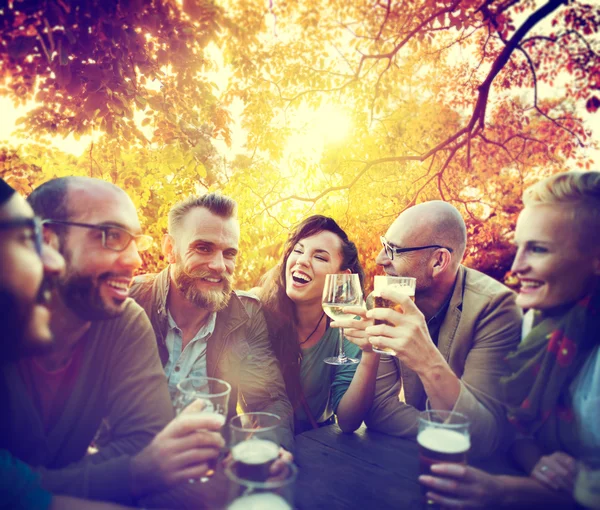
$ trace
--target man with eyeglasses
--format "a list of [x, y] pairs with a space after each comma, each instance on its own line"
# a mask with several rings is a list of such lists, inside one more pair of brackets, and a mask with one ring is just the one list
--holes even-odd
[[[60, 252], [66, 261], [66, 272], [57, 279], [50, 304], [53, 347], [48, 353], [9, 364], [2, 369], [2, 400], [11, 410], [3, 419], [0, 446], [39, 472], [43, 487], [54, 493], [122, 503], [166, 506], [161, 497], [172, 487], [204, 474], [208, 470], [207, 462], [217, 457], [224, 441], [218, 431], [224, 423], [220, 417], [182, 416], [175, 419], [151, 324], [144, 312], [128, 295], [128, 287], [141, 262], [138, 250], [149, 246], [152, 240], [142, 234], [135, 207], [124, 191], [108, 182], [84, 177], [70, 177], [47, 181], [29, 196], [30, 205], [42, 219], [44, 241]], [[87, 451], [102, 423], [108, 430], [94, 453]], [[39, 245], [39, 234], [32, 238]]]
[[[416, 436], [418, 413], [428, 405], [431, 409], [458, 411], [470, 419], [471, 452], [477, 455], [490, 455], [501, 443], [506, 422], [498, 386], [499, 378], [505, 374], [504, 357], [517, 346], [520, 336], [521, 312], [515, 303], [515, 295], [511, 290], [489, 277], [461, 264], [466, 249], [466, 227], [458, 209], [440, 200], [415, 205], [401, 213], [381, 239], [382, 249], [375, 262], [389, 275], [416, 278], [415, 302], [390, 288], [382, 290], [382, 297], [401, 305], [402, 312], [380, 308], [366, 312], [354, 311], [363, 316], [363, 320], [337, 321], [331, 325], [342, 326], [348, 338], [367, 350], [372, 347], [391, 349], [397, 355], [380, 357], [374, 402], [365, 423], [372, 429], [398, 436]], [[390, 324], [372, 325], [375, 318]], [[398, 400], [403, 388], [404, 401]]]

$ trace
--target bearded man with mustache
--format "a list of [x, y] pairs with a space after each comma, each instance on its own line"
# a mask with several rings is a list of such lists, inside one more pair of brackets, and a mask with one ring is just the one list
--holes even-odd
[[193, 196], [173, 206], [169, 213], [168, 232], [163, 238], [162, 249], [169, 266], [160, 273], [136, 277], [130, 291], [131, 296], [146, 310], [155, 332], [159, 350], [172, 398], [176, 393], [176, 386], [183, 379], [193, 376], [215, 377], [227, 381], [232, 387], [227, 416], [235, 416], [238, 403], [247, 412], [263, 411], [275, 414], [283, 420], [279, 433], [281, 445], [289, 450], [293, 445], [292, 420], [293, 414], [278, 363], [271, 349], [266, 325], [259, 301], [254, 295], [232, 289], [240, 232], [235, 203], [231, 198], [216, 193], [197, 197]]

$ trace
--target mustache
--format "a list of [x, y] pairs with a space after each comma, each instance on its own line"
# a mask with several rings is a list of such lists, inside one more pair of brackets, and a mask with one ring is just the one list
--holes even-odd
[[229, 274], [225, 272], [221, 273], [217, 273], [209, 271], [203, 270], [197, 270], [186, 274], [191, 278], [199, 278], [197, 279], [211, 278], [215, 279], [220, 278], [227, 283], [231, 283], [233, 279], [233, 275]]

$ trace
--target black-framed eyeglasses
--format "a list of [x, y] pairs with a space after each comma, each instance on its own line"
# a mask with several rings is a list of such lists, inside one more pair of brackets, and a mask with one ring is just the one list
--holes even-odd
[[124, 228], [116, 226], [101, 225], [97, 225], [59, 220], [53, 220], [49, 219], [42, 222], [43, 225], [61, 225], [86, 228], [102, 231], [102, 243], [103, 247], [118, 252], [123, 251], [128, 247], [132, 240], [136, 242], [137, 251], [144, 251], [151, 247], [153, 240], [151, 236], [141, 234], [137, 235], [132, 234]]
[[33, 230], [33, 235], [34, 245], [37, 253], [41, 256], [43, 243], [42, 226], [41, 220], [37, 217], [33, 217], [29, 218], [18, 218], [13, 220], [1, 221], [0, 224], [0, 230], [4, 230], [20, 228], [27, 228]]
[[405, 248], [400, 248], [392, 246], [388, 243], [384, 236], [380, 236], [380, 240], [383, 247], [389, 259], [392, 260], [394, 259], [394, 254], [399, 254], [409, 252], [416, 251], [433, 248], [438, 249], [446, 249], [451, 253], [453, 252], [452, 248], [444, 246], [438, 245], [430, 245], [417, 247]]

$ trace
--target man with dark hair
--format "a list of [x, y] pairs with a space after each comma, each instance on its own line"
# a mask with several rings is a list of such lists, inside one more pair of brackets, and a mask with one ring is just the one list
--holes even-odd
[[234, 415], [238, 402], [245, 411], [263, 411], [275, 413], [282, 418], [281, 437], [282, 446], [290, 450], [293, 441], [292, 426], [292, 411], [277, 361], [271, 349], [266, 325], [258, 298], [248, 293], [231, 291], [238, 248], [239, 226], [236, 216], [236, 204], [232, 199], [218, 194], [209, 194], [201, 197], [191, 197], [174, 206], [169, 213], [169, 232], [163, 237], [162, 250], [170, 265], [160, 273], [136, 277], [131, 290], [132, 297], [147, 311], [156, 335], [159, 351], [172, 395], [179, 381], [190, 376], [208, 376], [223, 379], [232, 385], [229, 415]]
[[[107, 182], [89, 178], [71, 177], [44, 184], [34, 191], [30, 201], [44, 217], [44, 240], [66, 259], [66, 272], [57, 279], [51, 302], [53, 346], [49, 353], [2, 366], [2, 402], [11, 409], [4, 419], [0, 446], [39, 472], [43, 486], [51, 492], [125, 503], [131, 503], [207, 472], [207, 461], [216, 457], [224, 441], [217, 431], [224, 423], [220, 417], [183, 416], [170, 422], [173, 413], [151, 326], [144, 312], [127, 294], [134, 271], [142, 264], [137, 249], [149, 246], [150, 239], [142, 235], [134, 204], [121, 189]], [[96, 453], [88, 455], [88, 449], [103, 421], [108, 426], [109, 434]]]
[[[491, 453], [501, 444], [505, 432], [506, 420], [499, 387], [499, 378], [507, 372], [504, 358], [520, 341], [521, 313], [512, 291], [486, 275], [461, 265], [466, 246], [466, 227], [458, 210], [450, 204], [432, 200], [404, 210], [381, 239], [383, 247], [376, 261], [389, 276], [416, 277], [415, 303], [390, 287], [382, 291], [382, 297], [400, 304], [402, 311], [379, 308], [368, 311], [366, 317], [388, 322], [374, 325], [371, 320], [336, 321], [333, 325], [344, 328], [347, 337], [364, 348], [375, 347], [389, 349], [396, 354], [380, 358], [374, 402], [365, 421], [370, 428], [397, 436], [416, 436], [419, 411], [424, 410], [428, 400], [430, 409], [455, 411], [466, 415], [470, 422], [471, 453], [482, 456]], [[356, 310], [357, 314], [366, 315], [362, 310]], [[402, 389], [404, 400], [399, 399]]]

